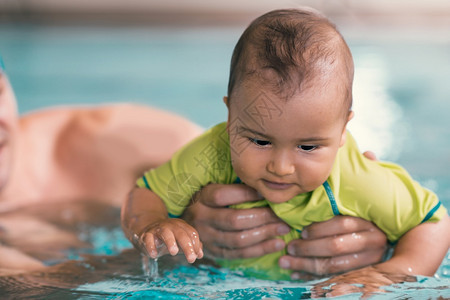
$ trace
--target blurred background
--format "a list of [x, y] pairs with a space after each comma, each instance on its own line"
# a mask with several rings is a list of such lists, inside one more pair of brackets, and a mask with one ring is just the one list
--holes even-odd
[[372, 149], [381, 158], [401, 163], [420, 181], [437, 192], [447, 207], [450, 207], [450, 122], [447, 117], [450, 109], [450, 0], [306, 0], [302, 1], [270, 0], [185, 1], [177, 0], [113, 0], [0, 0], [0, 50], [17, 97], [21, 114], [50, 105], [86, 105], [127, 101], [143, 103], [167, 109], [183, 115], [206, 127], [227, 119], [222, 99], [226, 92], [229, 62], [233, 48], [243, 30], [257, 16], [272, 9], [307, 5], [322, 11], [336, 24], [346, 39], [354, 55], [355, 65], [354, 103], [355, 117], [349, 127], [363, 150]]
[[195, 24], [233, 24], [237, 22], [246, 23], [249, 16], [253, 17], [272, 9], [305, 5], [319, 9], [335, 20], [352, 22], [362, 18], [367, 25], [368, 21], [386, 25], [393, 24], [405, 24], [413, 21], [417, 25], [422, 26], [449, 25], [448, 17], [450, 3], [446, 0], [429, 0], [425, 1], [411, 0], [367, 0], [363, 1], [353, 0], [237, 0], [220, 1], [192, 0], [185, 1], [179, 0], [130, 0], [126, 1], [112, 0], [79, 0], [75, 1], [63, 0], [0, 0], [0, 10], [2, 18], [8, 20], [38, 20], [44, 22], [87, 22], [98, 23], [102, 21], [113, 22], [160, 24], [172, 25], [184, 23]]

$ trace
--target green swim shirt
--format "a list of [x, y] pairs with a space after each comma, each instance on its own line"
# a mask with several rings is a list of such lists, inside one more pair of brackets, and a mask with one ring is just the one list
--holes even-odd
[[[301, 238], [301, 230], [312, 223], [326, 221], [339, 214], [358, 217], [371, 221], [384, 231], [390, 242], [395, 242], [407, 231], [425, 221], [435, 222], [443, 218], [447, 212], [434, 193], [415, 182], [402, 167], [392, 163], [368, 160], [360, 152], [353, 137], [348, 132], [346, 142], [339, 150], [329, 178], [322, 186], [311, 192], [299, 195], [284, 203], [275, 204], [264, 200], [240, 204], [232, 207], [239, 209], [255, 207], [269, 206], [277, 216], [291, 226], [291, 232], [281, 237], [287, 244], [290, 240]], [[240, 182], [231, 165], [229, 138], [226, 128], [226, 123], [221, 123], [210, 129], [177, 152], [170, 161], [159, 167], [148, 171], [137, 182], [137, 186], [150, 189], [163, 200], [171, 217], [179, 217], [190, 203], [195, 193], [210, 183], [232, 184]], [[222, 266], [243, 271], [245, 274], [268, 279], [290, 279], [291, 271], [278, 267], [278, 259], [287, 252], [283, 250], [257, 258], [228, 260], [217, 260]]]

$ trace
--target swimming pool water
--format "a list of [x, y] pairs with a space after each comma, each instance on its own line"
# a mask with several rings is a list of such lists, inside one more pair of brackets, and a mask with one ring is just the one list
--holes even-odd
[[[140, 28], [82, 27], [16, 26], [1, 25], [0, 30], [0, 50], [17, 97], [21, 113], [51, 105], [108, 103], [112, 102], [133, 101], [165, 108], [183, 115], [206, 127], [227, 119], [222, 99], [226, 92], [229, 62], [232, 50], [243, 28]], [[380, 158], [395, 161], [406, 167], [416, 179], [436, 192], [445, 206], [450, 209], [450, 154], [450, 124], [447, 116], [450, 109], [450, 86], [447, 82], [450, 77], [450, 39], [429, 39], [426, 35], [413, 39], [353, 38], [349, 35], [348, 40], [355, 59], [354, 109], [356, 114], [350, 126], [362, 150], [373, 149]], [[87, 227], [77, 229], [81, 238], [90, 243], [93, 247], [66, 253], [67, 257], [75, 260], [65, 264], [60, 261], [47, 261], [52, 266], [48, 273], [37, 273], [0, 278], [0, 291], [14, 299], [22, 296], [55, 298], [132, 298], [148, 297], [161, 298], [203, 298], [243, 299], [248, 297], [282, 299], [307, 298], [312, 283], [272, 282], [247, 279], [238, 274], [204, 265], [176, 267], [176, 262], [161, 263], [163, 276], [151, 282], [142, 273], [139, 256], [134, 252], [124, 251], [131, 246], [123, 237], [119, 227]], [[419, 298], [450, 298], [450, 252], [434, 278], [419, 278], [417, 282], [390, 286], [391, 294], [378, 297]]]
[[[97, 241], [92, 241], [97, 249], [86, 249], [84, 256], [52, 266], [45, 272], [35, 272], [4, 277], [0, 276], [0, 290], [3, 299], [31, 298], [38, 299], [203, 299], [310, 299], [311, 289], [316, 281], [301, 282], [283, 281], [269, 281], [245, 277], [240, 272], [233, 272], [204, 264], [188, 265], [182, 256], [159, 258], [159, 277], [153, 279], [147, 277], [142, 269], [140, 255], [134, 250], [122, 250], [129, 247], [128, 241], [116, 237], [115, 230], [84, 227], [84, 230], [90, 231], [89, 236]], [[437, 277], [417, 277], [416, 281], [397, 284], [385, 288], [388, 293], [379, 293], [372, 297], [376, 299], [448, 299], [450, 295], [450, 274]], [[362, 294], [354, 293], [343, 298], [358, 299]], [[450, 256], [448, 256], [442, 266], [450, 266]]]
[[[93, 245], [93, 248], [79, 249], [76, 255], [69, 252], [70, 261], [60, 262], [49, 267], [46, 271], [8, 276], [0, 276], [0, 292], [3, 299], [138, 299], [146, 298], [155, 299], [310, 299], [311, 289], [317, 281], [302, 282], [261, 280], [247, 277], [238, 272], [232, 272], [202, 263], [188, 266], [183, 256], [170, 257], [166, 256], [159, 259], [159, 270], [157, 278], [148, 278], [142, 268], [140, 254], [130, 248], [129, 242], [121, 235], [119, 227], [102, 227], [85, 224], [78, 229], [81, 238]], [[448, 272], [450, 264], [450, 255], [448, 255], [436, 277], [417, 277], [416, 281], [397, 284], [387, 287], [388, 294], [375, 294], [374, 299], [448, 299], [450, 295], [450, 276]], [[357, 299], [362, 294], [354, 293], [344, 298]], [[116, 212], [117, 208], [105, 208]], [[109, 220], [110, 224], [115, 220]]]

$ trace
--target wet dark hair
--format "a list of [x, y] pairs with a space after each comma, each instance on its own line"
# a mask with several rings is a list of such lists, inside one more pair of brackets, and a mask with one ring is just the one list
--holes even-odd
[[255, 76], [266, 86], [271, 86], [273, 91], [286, 98], [290, 97], [316, 76], [324, 76], [326, 72], [336, 74], [333, 70], [338, 70], [338, 76], [345, 80], [341, 85], [350, 111], [352, 99], [353, 63], [350, 51], [342, 36], [333, 24], [325, 17], [319, 13], [312, 10], [302, 9], [286, 9], [272, 11], [260, 16], [251, 23], [240, 37], [234, 49], [231, 61], [228, 89], [228, 96], [231, 100], [234, 88], [245, 80]]

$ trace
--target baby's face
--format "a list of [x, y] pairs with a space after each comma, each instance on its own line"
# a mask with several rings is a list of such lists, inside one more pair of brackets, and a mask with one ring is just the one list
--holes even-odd
[[233, 94], [228, 106], [229, 110], [228, 128], [229, 132], [232, 162], [235, 172], [244, 183], [254, 188], [266, 199], [274, 203], [280, 203], [285, 202], [299, 194], [312, 191], [324, 183], [330, 174], [339, 147], [345, 143], [345, 129], [348, 119], [343, 117], [341, 105], [342, 101], [334, 101], [338, 95], [337, 89], [330, 88], [324, 89], [308, 89], [295, 95], [287, 101], [272, 93], [259, 84], [249, 82], [238, 87]]

